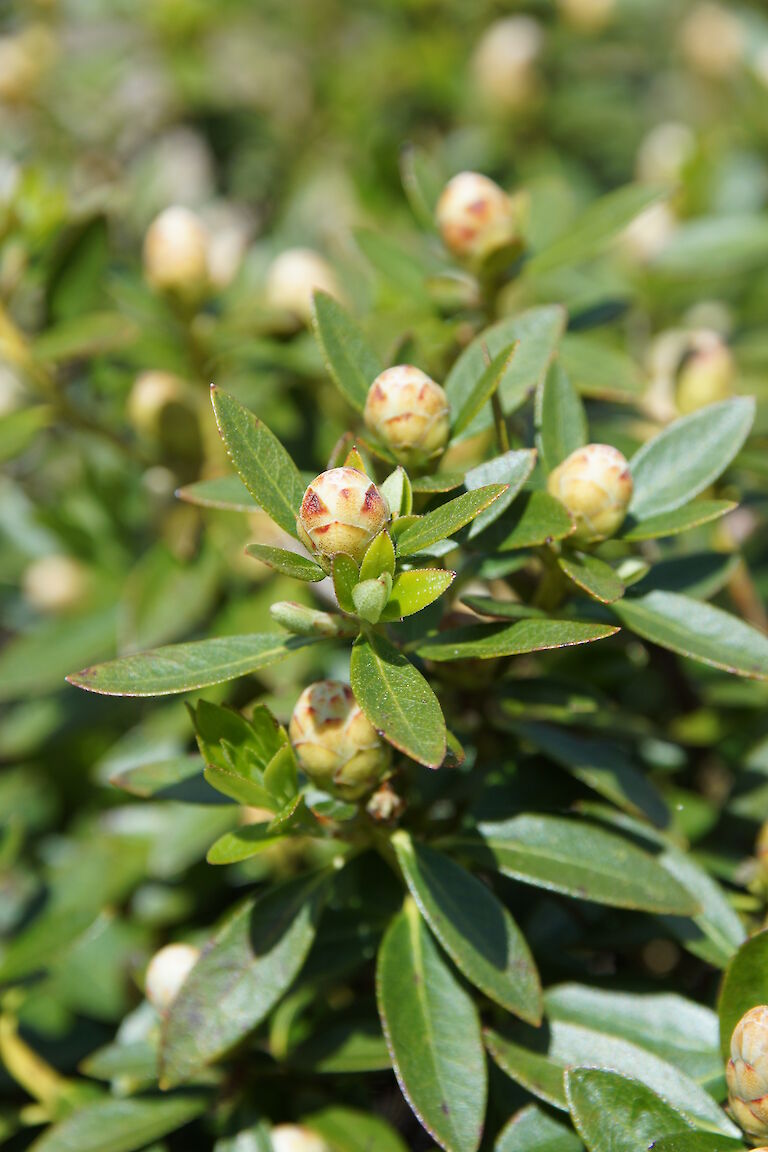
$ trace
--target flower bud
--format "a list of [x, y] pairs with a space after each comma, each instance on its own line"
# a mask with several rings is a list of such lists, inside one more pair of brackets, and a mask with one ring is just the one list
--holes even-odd
[[390, 751], [361, 710], [349, 685], [337, 681], [323, 680], [313, 684], [303, 691], [295, 707], [289, 726], [289, 733], [299, 764], [308, 776], [320, 787], [331, 789], [344, 799], [355, 800], [370, 792], [382, 778], [389, 767]]
[[208, 234], [198, 216], [188, 208], [181, 206], [174, 206], [166, 209], [157, 216], [146, 233], [143, 252], [145, 275], [151, 286], [158, 291], [170, 293], [186, 299], [195, 299], [205, 291], [209, 280], [208, 257]]
[[339, 297], [339, 289], [334, 271], [325, 259], [313, 250], [306, 248], [293, 248], [283, 252], [275, 258], [268, 271], [266, 287], [267, 302], [273, 309], [291, 314], [307, 325], [311, 322], [314, 292], [321, 290], [333, 296]]
[[479, 260], [515, 238], [516, 224], [511, 200], [496, 183], [483, 175], [472, 172], [462, 172], [452, 178], [444, 188], [437, 205], [436, 218], [444, 243], [457, 256]]
[[597, 542], [614, 534], [623, 523], [632, 494], [633, 484], [625, 457], [612, 446], [601, 444], [590, 444], [575, 451], [550, 474], [547, 483], [548, 492], [563, 503], [576, 522], [576, 531], [568, 538], [575, 542]]
[[15, 34], [0, 37], [0, 101], [13, 105], [26, 103], [33, 95], [53, 55], [54, 43], [50, 32], [45, 26], [34, 24]]
[[574, 27], [586, 32], [596, 32], [601, 30], [612, 20], [617, 0], [558, 0], [558, 9], [563, 18]]
[[540, 53], [543, 39], [540, 24], [530, 16], [518, 15], [497, 20], [488, 27], [478, 44], [472, 57], [472, 68], [475, 85], [483, 101], [491, 111], [508, 111], [527, 106], [537, 93], [538, 83], [536, 61]]
[[145, 981], [145, 995], [158, 1011], [164, 1012], [169, 1009], [200, 955], [200, 948], [187, 944], [180, 943], [168, 945], [160, 949], [151, 959], [146, 972]]
[[81, 563], [70, 556], [54, 554], [38, 558], [25, 570], [22, 581], [23, 594], [28, 603], [38, 611], [53, 614], [63, 614], [81, 607], [84, 603], [89, 590], [89, 581], [87, 571]]
[[682, 24], [680, 34], [680, 45], [686, 61], [693, 70], [708, 79], [723, 80], [732, 76], [742, 61], [745, 47], [745, 33], [739, 18], [724, 5], [710, 0], [704, 0], [694, 6]]
[[444, 390], [421, 370], [408, 364], [387, 369], [376, 378], [369, 388], [363, 417], [367, 426], [392, 452], [398, 461], [411, 471], [424, 471], [436, 462], [443, 453], [450, 435], [450, 407]]
[[729, 1059], [726, 1069], [730, 1109], [734, 1118], [741, 1128], [751, 1136], [765, 1138], [768, 1134], [768, 1005], [752, 1007], [740, 1020], [732, 1033]]
[[353, 468], [341, 467], [331, 469], [317, 476], [306, 489], [297, 521], [298, 534], [303, 543], [314, 553], [318, 562], [329, 571], [333, 556], [342, 552], [352, 556], [359, 565], [370, 542], [388, 524], [390, 512], [387, 502], [367, 475]]
[[281, 1124], [272, 1128], [270, 1135], [271, 1142], [274, 1152], [330, 1152], [328, 1145], [318, 1134], [302, 1126], [291, 1124]]
[[691, 413], [710, 404], [730, 398], [733, 394], [733, 386], [736, 373], [735, 362], [731, 351], [715, 331], [699, 332], [692, 343], [692, 351], [684, 361], [678, 377], [676, 397], [678, 411], [683, 414]]
[[170, 404], [183, 402], [186, 390], [184, 383], [181, 379], [167, 372], [151, 370], [142, 373], [136, 378], [126, 403], [126, 415], [132, 426], [141, 434], [151, 438], [157, 434], [163, 409]]

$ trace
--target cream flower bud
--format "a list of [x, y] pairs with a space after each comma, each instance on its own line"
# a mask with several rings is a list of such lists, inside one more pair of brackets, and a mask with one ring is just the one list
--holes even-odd
[[388, 769], [390, 758], [390, 747], [381, 739], [360, 708], [349, 685], [337, 681], [325, 680], [314, 683], [303, 691], [295, 706], [289, 727], [289, 735], [302, 769], [318, 786], [331, 789], [345, 799], [359, 799], [374, 788]]
[[517, 229], [511, 200], [497, 184], [485, 176], [474, 172], [462, 172], [452, 178], [445, 187], [438, 201], [436, 212], [437, 223], [446, 246], [459, 257], [481, 258], [512, 240]]
[[289, 313], [297, 317], [305, 324], [309, 324], [312, 316], [313, 293], [320, 290], [336, 297], [340, 294], [335, 274], [328, 262], [316, 252], [307, 248], [293, 248], [280, 253], [272, 263], [267, 274], [266, 295], [268, 304], [276, 310]]
[[569, 539], [583, 543], [600, 541], [614, 534], [623, 523], [632, 494], [633, 485], [626, 459], [617, 449], [605, 444], [590, 444], [575, 451], [550, 474], [547, 484], [548, 491], [563, 503], [576, 522], [576, 530]]
[[0, 37], [0, 101], [10, 104], [23, 104], [33, 95], [54, 53], [54, 42], [49, 30], [42, 25], [34, 24], [17, 33]]
[[695, 5], [681, 26], [680, 43], [686, 61], [692, 69], [708, 79], [722, 80], [732, 76], [744, 58], [745, 34], [739, 18], [724, 5], [710, 0], [704, 0]]
[[198, 216], [191, 209], [181, 206], [174, 206], [166, 209], [157, 216], [146, 233], [143, 251], [145, 275], [151, 286], [157, 290], [192, 299], [202, 294], [209, 281], [208, 256], [209, 239], [207, 231]]
[[697, 334], [692, 343], [691, 353], [684, 361], [678, 377], [676, 398], [679, 411], [683, 414], [688, 414], [708, 405], [732, 397], [736, 367], [732, 352], [715, 331], [704, 331]]
[[729, 1060], [726, 1069], [730, 1109], [736, 1121], [745, 1132], [754, 1137], [768, 1137], [768, 1005], [752, 1007], [740, 1020], [732, 1033]]
[[339, 467], [323, 472], [314, 479], [306, 489], [297, 521], [298, 535], [325, 568], [329, 570], [332, 557], [341, 552], [349, 554], [359, 564], [371, 540], [388, 524], [390, 516], [388, 504], [375, 485], [365, 473], [349, 467]]
[[291, 1124], [281, 1124], [272, 1128], [270, 1135], [271, 1142], [274, 1152], [330, 1152], [328, 1145], [318, 1134], [302, 1126]]
[[182, 402], [186, 392], [185, 384], [181, 379], [167, 372], [151, 370], [142, 373], [136, 378], [126, 403], [126, 414], [129, 421], [136, 430], [146, 436], [151, 436], [157, 434], [161, 413], [168, 404]]
[[540, 24], [530, 16], [518, 15], [497, 20], [488, 27], [476, 47], [471, 63], [475, 87], [489, 110], [511, 110], [526, 106], [536, 93], [538, 82], [536, 62], [541, 50], [543, 37]]
[[422, 470], [432, 464], [442, 455], [450, 435], [450, 407], [444, 390], [420, 369], [409, 365], [401, 365], [384, 370], [370, 386], [365, 405], [364, 418], [367, 426], [393, 453], [399, 462], [411, 470]]
[[158, 1011], [163, 1012], [167, 1011], [177, 996], [181, 988], [200, 956], [200, 949], [188, 944], [179, 943], [164, 946], [150, 959], [145, 978], [145, 995]]
[[89, 587], [89, 581], [87, 571], [81, 563], [70, 556], [55, 554], [41, 557], [32, 562], [25, 571], [22, 580], [23, 594], [28, 603], [38, 611], [53, 614], [62, 614], [78, 608], [84, 603]]
[[573, 26], [584, 31], [593, 32], [602, 30], [612, 19], [616, 4], [616, 0], [558, 0], [558, 8], [563, 18]]

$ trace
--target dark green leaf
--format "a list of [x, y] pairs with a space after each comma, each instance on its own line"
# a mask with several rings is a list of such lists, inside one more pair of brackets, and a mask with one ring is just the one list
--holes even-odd
[[59, 363], [78, 358], [88, 358], [119, 350], [135, 342], [141, 333], [138, 326], [128, 317], [116, 312], [99, 312], [73, 317], [47, 329], [34, 343], [33, 350], [36, 359], [40, 361]]
[[570, 1127], [555, 1119], [537, 1105], [530, 1105], [515, 1114], [498, 1137], [494, 1146], [494, 1152], [581, 1152], [582, 1146], [579, 1139]]
[[320, 566], [304, 555], [284, 549], [258, 544], [251, 544], [246, 547], [246, 553], [282, 574], [308, 582], [317, 582], [325, 578], [326, 574]]
[[563, 505], [546, 491], [538, 490], [523, 495], [509, 512], [505, 513], [494, 526], [489, 538], [497, 552], [505, 552], [536, 546], [565, 538], [574, 530], [575, 524]]
[[551, 471], [571, 454], [586, 443], [588, 434], [586, 416], [579, 394], [571, 384], [560, 362], [555, 359], [536, 393], [535, 420], [537, 432], [537, 445], [543, 465], [547, 471]]
[[461, 405], [453, 414], [452, 435], [458, 436], [468, 427], [477, 414], [491, 398], [508, 372], [518, 344], [512, 343], [496, 354], [479, 377], [473, 387], [463, 395]]
[[569, 1070], [565, 1077], [567, 1097], [573, 1121], [590, 1152], [637, 1152], [641, 1149], [651, 1148], [654, 1142], [667, 1135], [674, 1135], [693, 1128], [684, 1117], [658, 1097], [654, 1092], [639, 1081], [600, 1068], [578, 1068]]
[[186, 692], [246, 675], [276, 662], [308, 644], [317, 642], [312, 638], [267, 633], [216, 638], [163, 647], [148, 652], [128, 656], [88, 668], [67, 677], [71, 684], [93, 692], [109, 695], [154, 696]]
[[503, 514], [518, 494], [534, 468], [536, 460], [536, 451], [526, 449], [510, 451], [472, 469], [466, 474], [465, 485], [468, 490], [474, 490], [493, 483], [502, 483], [507, 485], [506, 491], [486, 509], [473, 520], [467, 531], [467, 539], [472, 540]]
[[744, 942], [727, 967], [721, 988], [718, 1003], [718, 1013], [720, 1025], [720, 1048], [724, 1061], [729, 1058], [731, 1035], [740, 1018], [752, 1007], [768, 1003], [768, 930], [763, 930]]
[[672, 592], [654, 591], [643, 596], [627, 597], [611, 606], [623, 624], [646, 640], [677, 653], [738, 675], [761, 680], [768, 679], [768, 637], [738, 618], [711, 605]]
[[329, 1105], [320, 1111], [302, 1118], [302, 1122], [310, 1131], [318, 1133], [328, 1144], [332, 1152], [407, 1152], [406, 1146], [395, 1130], [378, 1116], [339, 1105]]
[[511, 625], [475, 625], [443, 632], [438, 637], [420, 642], [416, 650], [421, 657], [435, 661], [451, 661], [465, 659], [488, 659], [587, 643], [614, 635], [617, 629], [605, 625], [547, 619], [523, 619]]
[[382, 366], [376, 355], [371, 349], [357, 326], [334, 298], [323, 292], [316, 292], [314, 296], [314, 330], [328, 371], [342, 393], [354, 408], [362, 412], [371, 383], [382, 372]]
[[103, 1099], [79, 1109], [43, 1133], [32, 1146], [36, 1152], [134, 1152], [188, 1123], [207, 1109], [209, 1103], [204, 1096], [180, 1094], [167, 1097], [136, 1097], [128, 1099]]
[[475, 517], [506, 491], [506, 485], [492, 484], [460, 495], [421, 517], [411, 526], [406, 529], [397, 539], [397, 552], [399, 556], [411, 555], [451, 536]]
[[414, 904], [410, 899], [388, 929], [379, 951], [377, 967], [377, 997], [384, 1030], [400, 1086], [419, 1121], [447, 1152], [475, 1152], [481, 1140], [485, 1108], [487, 1077], [478, 1017], [473, 1003], [442, 958]]
[[354, 642], [350, 663], [351, 685], [358, 703], [369, 720], [395, 747], [417, 761], [431, 767], [438, 767], [445, 757], [446, 743], [445, 723], [439, 703], [429, 684], [418, 670], [382, 636], [374, 633], [367, 637], [362, 635]]
[[525, 939], [509, 913], [486, 886], [450, 858], [424, 845], [415, 843], [404, 830], [399, 830], [392, 840], [400, 866], [412, 896], [437, 939], [466, 978], [488, 996], [511, 1012], [533, 1024], [539, 1024], [541, 1017], [541, 989], [537, 971]]
[[602, 603], [611, 603], [621, 598], [624, 593], [624, 585], [611, 567], [606, 562], [595, 556], [588, 553], [565, 553], [558, 558], [558, 565], [572, 581], [592, 598]]
[[638, 521], [680, 508], [700, 493], [717, 479], [742, 447], [754, 419], [755, 403], [752, 397], [738, 397], [709, 406], [679, 419], [643, 445], [629, 462], [635, 488], [629, 508], [630, 515]]
[[523, 1047], [488, 1029], [484, 1036], [486, 1046], [497, 1065], [512, 1079], [538, 1098], [556, 1108], [567, 1112], [567, 1104], [564, 1085], [564, 1067], [544, 1054]]
[[238, 475], [231, 475], [199, 481], [185, 486], [177, 490], [176, 494], [179, 499], [195, 505], [223, 510], [250, 513], [258, 509], [258, 505]]
[[271, 888], [257, 900], [249, 900], [229, 917], [211, 941], [184, 984], [169, 1013], [163, 1033], [160, 1058], [162, 1083], [169, 1086], [182, 1083], [244, 1038], [267, 1014], [293, 983], [311, 947], [329, 879], [327, 872], [301, 876]]
[[721, 517], [734, 509], [737, 505], [731, 501], [713, 500], [697, 500], [674, 510], [649, 517], [638, 522], [631, 516], [627, 518], [619, 534], [620, 538], [630, 541], [639, 541], [676, 535]]
[[234, 466], [253, 498], [272, 520], [292, 536], [297, 536], [296, 521], [306, 487], [293, 461], [274, 434], [251, 412], [230, 395], [212, 387], [211, 396], [218, 427]]

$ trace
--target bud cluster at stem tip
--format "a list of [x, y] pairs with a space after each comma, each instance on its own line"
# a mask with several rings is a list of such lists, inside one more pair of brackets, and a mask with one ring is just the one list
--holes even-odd
[[480, 259], [513, 240], [517, 231], [512, 202], [500, 186], [484, 175], [473, 172], [462, 172], [453, 177], [446, 185], [439, 199], [436, 210], [437, 223], [445, 244], [457, 256], [473, 259]]
[[450, 407], [444, 389], [419, 369], [410, 365], [399, 365], [385, 370], [374, 381], [370, 387], [365, 404], [364, 417], [367, 427], [391, 450], [398, 461], [411, 471], [419, 472], [433, 465], [443, 453], [450, 435]]
[[760, 1005], [752, 1008], [740, 1019], [732, 1034], [729, 1059], [726, 1069], [730, 1109], [739, 1126], [751, 1136], [762, 1138], [768, 1137], [768, 1006]]
[[371, 540], [387, 525], [390, 518], [389, 505], [376, 486], [364, 472], [348, 467], [329, 469], [317, 476], [306, 489], [297, 520], [297, 528], [300, 539], [315, 555], [321, 565], [329, 571], [333, 556], [339, 553], [347, 553], [359, 564]]
[[632, 496], [633, 483], [626, 459], [617, 449], [605, 444], [590, 444], [575, 451], [553, 470], [547, 481], [548, 491], [564, 505], [576, 522], [576, 529], [568, 539], [577, 543], [597, 542], [612, 536], [623, 523]]
[[343, 799], [352, 800], [360, 799], [374, 788], [388, 771], [390, 760], [390, 748], [380, 737], [360, 708], [349, 685], [339, 681], [323, 680], [311, 685], [303, 691], [295, 706], [289, 727], [289, 735], [300, 765], [309, 778], [321, 787], [333, 790]]

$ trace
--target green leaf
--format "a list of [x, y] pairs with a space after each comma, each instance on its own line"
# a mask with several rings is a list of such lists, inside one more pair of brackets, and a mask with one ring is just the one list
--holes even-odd
[[336, 595], [339, 606], [343, 611], [352, 614], [356, 611], [353, 596], [354, 589], [360, 577], [357, 564], [351, 556], [343, 553], [338, 553], [333, 557], [332, 566], [332, 576]]
[[275, 663], [308, 644], [317, 642], [312, 638], [267, 633], [216, 638], [168, 646], [99, 664], [67, 677], [69, 683], [86, 690], [106, 695], [155, 696], [186, 692], [230, 680]]
[[687, 504], [682, 507], [638, 521], [631, 516], [627, 518], [619, 534], [619, 538], [629, 541], [640, 541], [676, 535], [719, 518], [736, 508], [736, 504], [730, 501], [720, 500], [698, 500]]
[[635, 488], [628, 511], [637, 522], [682, 507], [715, 481], [737, 454], [746, 439], [754, 419], [755, 403], [753, 398], [744, 396], [710, 405], [674, 422], [640, 448], [629, 462]]
[[307, 557], [295, 552], [280, 548], [257, 544], [251, 544], [246, 547], [247, 554], [284, 575], [308, 582], [317, 582], [326, 578], [326, 574], [320, 566]]
[[658, 826], [664, 827], [669, 821], [669, 813], [660, 794], [655, 787], [635, 765], [624, 747], [617, 742], [601, 736], [580, 735], [568, 729], [537, 723], [523, 723], [518, 726], [519, 733], [575, 777], [619, 807], [633, 814], [648, 817]]
[[180, 1094], [168, 1097], [135, 1097], [128, 1099], [107, 1098], [86, 1105], [45, 1131], [31, 1146], [36, 1152], [134, 1152], [161, 1138], [166, 1134], [180, 1128], [204, 1112], [209, 1106], [209, 1100], [203, 1095]]
[[165, 761], [143, 763], [117, 771], [110, 778], [111, 784], [133, 795], [148, 798], [202, 774], [203, 762], [198, 755], [182, 755]]
[[578, 1068], [567, 1071], [565, 1076], [566, 1092], [573, 1122], [590, 1152], [633, 1152], [652, 1147], [654, 1142], [665, 1136], [674, 1135], [692, 1128], [685, 1118], [661, 1099], [649, 1088], [637, 1080], [598, 1068]]
[[724, 1061], [729, 1058], [731, 1035], [737, 1023], [746, 1012], [753, 1007], [768, 1003], [768, 929], [759, 932], [743, 943], [727, 967], [721, 988], [717, 1007], [720, 1026], [720, 1049]]
[[395, 1130], [377, 1115], [338, 1105], [330, 1105], [301, 1119], [301, 1123], [311, 1131], [319, 1134], [327, 1143], [333, 1152], [407, 1152], [406, 1146]]
[[460, 839], [460, 849], [479, 863], [490, 863], [505, 875], [529, 884], [600, 904], [678, 915], [695, 915], [698, 910], [697, 904], [680, 884], [673, 879], [655, 859], [626, 839], [589, 823], [560, 817], [525, 814], [502, 822], [481, 824], [478, 828], [480, 839]]
[[536, 462], [536, 451], [531, 449], [509, 451], [472, 469], [466, 474], [465, 483], [467, 490], [475, 490], [492, 483], [502, 483], [507, 485], [506, 491], [486, 509], [477, 515], [468, 528], [467, 539], [471, 541], [504, 513], [518, 494], [533, 470]]
[[96, 312], [67, 319], [48, 329], [34, 341], [33, 352], [36, 359], [43, 362], [61, 363], [74, 359], [89, 358], [122, 349], [137, 341], [141, 331], [133, 319], [116, 312]]
[[586, 444], [588, 435], [586, 415], [580, 396], [569, 380], [560, 362], [556, 359], [550, 366], [545, 378], [537, 390], [535, 409], [536, 440], [542, 463], [547, 471], [551, 471], [576, 450]]
[[622, 582], [609, 565], [598, 557], [587, 553], [572, 554], [566, 553], [558, 557], [558, 564], [562, 571], [580, 588], [592, 598], [602, 603], [611, 603], [621, 598], [625, 590]]
[[547, 614], [541, 609], [510, 600], [497, 600], [491, 597], [482, 595], [464, 595], [461, 599], [461, 603], [480, 615], [505, 619], [512, 619], [517, 620], [525, 618], [547, 619]]
[[391, 537], [385, 529], [377, 535], [368, 547], [361, 564], [359, 576], [360, 581], [375, 579], [385, 572], [394, 578], [395, 572], [395, 553]]
[[708, 1008], [673, 993], [638, 993], [618, 992], [567, 982], [548, 989], [545, 995], [545, 1007], [548, 1020], [577, 1024], [628, 1040], [674, 1064], [694, 1080], [709, 1081], [722, 1076], [717, 1015]]
[[506, 485], [491, 484], [465, 493], [451, 500], [423, 516], [399, 536], [397, 542], [397, 554], [401, 556], [413, 554], [449, 537], [473, 519], [506, 491]]
[[445, 473], [417, 477], [412, 479], [412, 489], [414, 493], [435, 494], [449, 492], [464, 485], [464, 473]]
[[581, 395], [616, 402], [625, 402], [633, 400], [641, 394], [645, 386], [644, 377], [635, 360], [629, 355], [602, 341], [597, 333], [584, 334], [569, 332], [563, 337], [558, 355], [567, 374]]
[[188, 503], [203, 507], [208, 507], [228, 511], [251, 513], [259, 507], [238, 475], [231, 475], [199, 481], [179, 488], [175, 494], [178, 498]]
[[413, 490], [410, 479], [402, 466], [397, 466], [389, 476], [378, 486], [380, 492], [388, 502], [393, 518], [406, 517], [411, 515], [413, 504]]
[[91, 614], [49, 619], [27, 632], [21, 633], [6, 641], [0, 653], [0, 701], [25, 700], [31, 696], [37, 697], [44, 692], [59, 689], [68, 672], [72, 667], [110, 655], [116, 648], [116, 608], [111, 605], [106, 609], [100, 609]]
[[448, 857], [427, 846], [414, 842], [406, 831], [400, 830], [391, 838], [397, 857], [410, 892], [422, 915], [439, 942], [464, 976], [490, 998], [512, 1013], [533, 1024], [540, 1024], [542, 999], [538, 974], [525, 938], [506, 909], [488, 887]]
[[497, 552], [506, 552], [553, 542], [567, 537], [574, 529], [575, 525], [565, 507], [545, 490], [537, 490], [523, 495], [508, 512], [503, 515], [494, 526], [491, 534], [482, 542], [489, 547], [493, 544]]
[[317, 1030], [290, 1052], [289, 1061], [291, 1066], [324, 1074], [344, 1074], [387, 1070], [391, 1069], [391, 1061], [378, 1018], [354, 1017], [330, 1022], [326, 1019], [321, 1020]]
[[355, 239], [361, 251], [378, 274], [398, 291], [399, 295], [408, 297], [418, 302], [424, 302], [428, 297], [425, 282], [425, 270], [420, 259], [392, 239], [389, 234], [375, 231], [367, 228], [357, 228], [354, 232]]
[[254, 500], [272, 520], [292, 536], [297, 536], [296, 521], [306, 487], [293, 461], [280, 442], [262, 421], [230, 395], [212, 387], [211, 398], [219, 430], [233, 464]]
[[567, 1112], [567, 1104], [564, 1085], [564, 1066], [551, 1059], [545, 1054], [525, 1048], [490, 1030], [486, 1030], [484, 1037], [486, 1046], [494, 1061], [508, 1076], [538, 1098], [553, 1107]]
[[162, 1085], [171, 1086], [184, 1082], [247, 1036], [267, 1014], [293, 983], [312, 945], [321, 908], [328, 889], [329, 873], [321, 872], [292, 879], [271, 888], [257, 900], [249, 900], [228, 918], [204, 951], [172, 1005], [163, 1031], [160, 1057]]
[[[565, 327], [566, 313], [559, 305], [549, 305], [544, 307], [534, 308], [498, 322], [480, 333], [456, 360], [444, 383], [452, 411], [460, 410], [475, 383], [485, 370], [486, 352], [493, 358], [512, 343], [519, 341], [519, 346], [499, 386], [498, 392], [504, 414], [509, 415], [522, 405], [533, 392], [544, 375]], [[492, 424], [492, 413], [487, 409], [481, 410], [462, 435], [462, 438], [473, 435]]]
[[439, 767], [445, 757], [446, 743], [445, 721], [438, 701], [429, 684], [418, 670], [382, 636], [372, 633], [367, 637], [362, 635], [354, 642], [350, 663], [351, 685], [357, 701], [370, 722], [394, 746], [413, 759], [430, 767]]
[[345, 397], [356, 410], [363, 412], [370, 384], [382, 372], [382, 365], [357, 326], [338, 302], [328, 294], [319, 291], [314, 294], [314, 307], [313, 326], [327, 370]]
[[642, 597], [627, 597], [611, 606], [612, 610], [624, 625], [645, 639], [679, 654], [738, 675], [761, 680], [768, 679], [768, 637], [738, 618], [712, 605], [671, 592], [653, 591]]
[[382, 621], [394, 621], [417, 613], [439, 598], [450, 586], [456, 575], [454, 571], [439, 569], [418, 569], [399, 573], [394, 581], [388, 602], [381, 616]]
[[41, 430], [51, 424], [55, 413], [51, 406], [39, 404], [11, 412], [0, 417], [0, 463], [13, 459], [21, 455], [30, 445]]
[[269, 823], [245, 825], [221, 836], [211, 847], [206, 858], [210, 865], [226, 865], [247, 860], [279, 842], [282, 838], [281, 834], [271, 833]]
[[671, 846], [658, 857], [659, 862], [690, 894], [702, 910], [689, 921], [666, 917], [665, 922], [672, 935], [690, 952], [715, 967], [725, 968], [745, 938], [745, 930], [737, 913], [723, 890], [704, 868], [700, 866], [690, 854]]
[[529, 1105], [515, 1114], [499, 1135], [494, 1146], [494, 1152], [581, 1152], [582, 1146], [579, 1139], [570, 1127], [555, 1119], [537, 1105]]
[[264, 784], [270, 794], [282, 805], [289, 804], [295, 799], [298, 788], [297, 766], [293, 748], [289, 743], [285, 743], [274, 755], [264, 769]]
[[679, 593], [698, 599], [710, 599], [725, 588], [741, 563], [739, 554], [710, 551], [704, 551], [671, 557], [656, 564], [633, 585], [636, 593], [644, 594], [652, 590], [661, 590]]
[[452, 435], [457, 436], [467, 428], [477, 414], [491, 398], [497, 390], [509, 369], [517, 347], [517, 342], [507, 346], [495, 355], [478, 378], [473, 388], [463, 394], [461, 406], [454, 412], [453, 419]]
[[560, 267], [594, 259], [644, 210], [664, 195], [664, 189], [648, 185], [630, 184], [605, 195], [590, 205], [565, 234], [533, 256], [526, 265], [524, 271], [526, 276], [533, 277]]
[[476, 1152], [482, 1135], [487, 1086], [487, 1076], [477, 1013], [472, 1001], [443, 960], [413, 902], [408, 899], [402, 912], [393, 920], [380, 947], [377, 964], [377, 998], [385, 1034], [401, 1089], [421, 1124], [447, 1152]]
[[388, 572], [377, 579], [362, 580], [352, 589], [352, 597], [357, 615], [363, 620], [371, 624], [377, 623], [381, 616], [392, 589], [392, 579]]
[[744, 1146], [742, 1140], [730, 1139], [724, 1136], [697, 1131], [676, 1134], [654, 1142], [652, 1148], [654, 1152], [743, 1152]]
[[488, 659], [587, 643], [614, 635], [617, 630], [606, 625], [548, 619], [524, 619], [510, 625], [475, 625], [446, 631], [433, 639], [426, 639], [418, 644], [416, 651], [422, 658], [441, 662], [468, 659]]
[[763, 215], [733, 214], [729, 213], [710, 217], [702, 217], [680, 224], [653, 262], [653, 271], [671, 279], [692, 280], [697, 282], [738, 275], [763, 266], [768, 256], [768, 222]]

